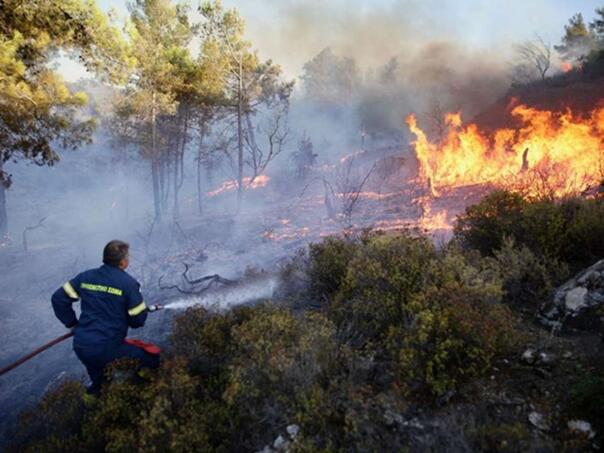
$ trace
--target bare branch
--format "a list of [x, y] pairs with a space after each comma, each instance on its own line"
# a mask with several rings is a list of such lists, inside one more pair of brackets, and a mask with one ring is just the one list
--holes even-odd
[[518, 82], [524, 83], [532, 81], [532, 74], [536, 72], [541, 80], [545, 80], [548, 72], [551, 67], [552, 55], [552, 47], [550, 43], [545, 41], [540, 35], [536, 35], [535, 39], [518, 44], [514, 46], [515, 51], [517, 55], [517, 63], [515, 67], [514, 79]]
[[33, 226], [29, 226], [24, 229], [22, 235], [23, 250], [28, 252], [27, 232], [30, 231], [43, 227], [43, 224], [47, 217], [43, 217], [37, 224]]

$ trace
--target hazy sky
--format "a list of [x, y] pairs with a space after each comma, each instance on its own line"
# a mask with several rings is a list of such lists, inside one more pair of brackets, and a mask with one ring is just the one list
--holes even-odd
[[[225, 7], [236, 7], [247, 22], [247, 35], [264, 58], [271, 58], [281, 64], [289, 78], [298, 76], [304, 63], [325, 47], [330, 46], [338, 53], [354, 56], [363, 67], [379, 65], [398, 54], [409, 52], [428, 42], [444, 40], [453, 42], [470, 50], [496, 49], [505, 56], [513, 43], [531, 38], [536, 32], [554, 44], [558, 43], [568, 18], [579, 11], [590, 21], [597, 6], [604, 6], [604, 0], [372, 0], [222, 0]], [[77, 79], [85, 74], [77, 64], [63, 59], [60, 64], [61, 71], [68, 80]], [[98, 0], [104, 10], [114, 8], [122, 15], [127, 15], [126, 0]], [[190, 1], [194, 11], [198, 1]]]

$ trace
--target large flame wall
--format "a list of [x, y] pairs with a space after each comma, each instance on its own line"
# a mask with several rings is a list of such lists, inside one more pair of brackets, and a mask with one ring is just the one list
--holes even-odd
[[419, 127], [414, 114], [407, 117], [407, 123], [417, 139], [413, 142], [420, 167], [420, 176], [430, 182], [435, 191], [450, 187], [489, 183], [504, 187], [518, 186], [531, 195], [550, 195], [561, 196], [584, 189], [601, 181], [604, 176], [604, 108], [599, 108], [586, 115], [577, 115], [570, 111], [561, 114], [518, 105], [509, 112], [522, 124], [518, 129], [501, 129], [491, 132], [482, 131], [476, 124], [462, 125], [461, 114], [448, 114], [445, 118], [446, 130], [440, 142], [431, 142], [424, 131]]

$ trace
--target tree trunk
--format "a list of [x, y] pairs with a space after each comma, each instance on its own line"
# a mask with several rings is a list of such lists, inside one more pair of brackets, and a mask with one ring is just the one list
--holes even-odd
[[202, 170], [202, 163], [203, 141], [203, 134], [204, 132], [202, 128], [201, 135], [199, 141], [198, 155], [197, 162], [197, 198], [198, 214], [202, 216], [203, 210], [203, 204], [202, 199], [203, 195], [202, 188], [202, 176], [201, 178]]
[[237, 120], [238, 126], [238, 210], [240, 209], [243, 195], [243, 129], [242, 125], [243, 105], [243, 83], [242, 76], [243, 78], [242, 62], [240, 59], [239, 64], [239, 75], [238, 98]]
[[153, 190], [154, 198], [155, 220], [161, 221], [161, 199], [159, 171], [159, 161], [156, 148], [156, 119], [155, 92], [152, 93], [152, 125], [151, 123], [152, 130], [152, 151], [151, 156], [152, 174]]
[[7, 237], [8, 233], [8, 220], [6, 204], [6, 189], [0, 180], [0, 243]]
[[159, 181], [159, 174], [158, 163], [156, 159], [153, 159], [151, 163], [152, 167], [152, 177], [153, 187], [154, 203], [155, 217], [157, 221], [161, 221], [162, 214], [161, 211], [161, 197]]
[[184, 155], [187, 142], [188, 124], [188, 112], [184, 111], [184, 120], [181, 135], [180, 147], [177, 151], [177, 155], [175, 163], [174, 174], [174, 218], [179, 219], [179, 193], [184, 183]]
[[167, 192], [166, 175], [166, 162], [164, 157], [159, 159], [159, 176], [160, 198], [160, 206], [162, 213], [165, 212], [165, 208]]

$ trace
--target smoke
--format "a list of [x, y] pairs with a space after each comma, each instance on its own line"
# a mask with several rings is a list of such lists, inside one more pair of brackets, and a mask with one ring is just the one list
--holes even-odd
[[404, 118], [410, 113], [414, 112], [433, 121], [435, 116], [447, 111], [463, 111], [466, 118], [476, 114], [503, 94], [509, 86], [509, 80], [506, 63], [498, 57], [493, 57], [491, 52], [465, 49], [450, 41], [435, 41], [426, 44], [412, 53], [403, 53], [393, 58], [385, 65], [379, 68], [373, 80], [369, 81], [363, 93], [359, 111], [362, 123], [379, 132], [393, 133], [402, 130]]

